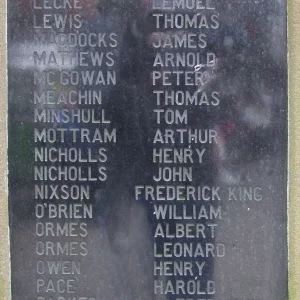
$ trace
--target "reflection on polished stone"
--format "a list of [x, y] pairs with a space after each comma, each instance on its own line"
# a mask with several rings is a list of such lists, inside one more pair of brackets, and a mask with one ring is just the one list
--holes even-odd
[[141, 299], [146, 300], [287, 300], [287, 96], [286, 1], [277, 1], [155, 0], [35, 0], [31, 3], [22, 0], [8, 2], [8, 46], [9, 190], [12, 272], [12, 299], [63, 300]]

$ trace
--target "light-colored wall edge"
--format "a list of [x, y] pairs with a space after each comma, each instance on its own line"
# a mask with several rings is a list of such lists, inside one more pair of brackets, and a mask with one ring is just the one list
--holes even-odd
[[289, 166], [289, 284], [290, 300], [300, 300], [300, 17], [300, 0], [289, 0], [289, 63], [289, 134], [289, 140], [290, 150], [289, 155], [290, 159]]
[[0, 72], [0, 300], [10, 300], [10, 268], [9, 245], [8, 215], [7, 186], [7, 159], [6, 152], [7, 154], [6, 121], [6, 103], [7, 103], [6, 99], [7, 95], [6, 81], [6, 4], [5, 0], [0, 0]]
[[[290, 189], [289, 218], [289, 261], [290, 265], [289, 272], [289, 287], [290, 295], [289, 300], [300, 300], [300, 17], [300, 0], [289, 0], [289, 94], [290, 102], [289, 107], [290, 111], [289, 115], [290, 145], [290, 160], [289, 185]], [[6, 150], [7, 146], [6, 131], [6, 99], [7, 95], [6, 82], [6, 39], [5, 35], [6, 27], [6, 4], [5, 0], [0, 0], [0, 72], [1, 76], [0, 83], [0, 167], [0, 250], [0, 300], [10, 300], [10, 269], [9, 246], [8, 217], [7, 192], [7, 163]]]

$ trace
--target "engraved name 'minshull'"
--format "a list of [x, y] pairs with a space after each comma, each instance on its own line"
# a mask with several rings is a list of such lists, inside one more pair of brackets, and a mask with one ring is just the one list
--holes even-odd
[[50, 123], [77, 124], [81, 123], [88, 124], [110, 124], [110, 120], [106, 116], [106, 111], [103, 109], [88, 108], [72, 109], [63, 109], [46, 108], [42, 109], [34, 109], [34, 123]]

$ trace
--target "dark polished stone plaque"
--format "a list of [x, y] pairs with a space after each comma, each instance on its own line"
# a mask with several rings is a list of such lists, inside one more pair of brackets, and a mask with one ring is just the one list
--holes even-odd
[[8, 128], [9, 190], [12, 280], [12, 299], [49, 300], [281, 300], [287, 299], [287, 95], [286, 4], [284, 0], [249, 1], [223, 0], [10, 0], [8, 4]]

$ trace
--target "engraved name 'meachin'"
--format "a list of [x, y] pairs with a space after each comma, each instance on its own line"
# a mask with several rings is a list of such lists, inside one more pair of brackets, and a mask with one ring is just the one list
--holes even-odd
[[64, 91], [45, 90], [41, 92], [34, 91], [34, 104], [37, 105], [39, 104], [44, 105], [61, 105], [59, 104], [66, 105], [70, 104], [73, 105], [102, 105], [102, 90], [86, 90], [80, 91], [76, 90]]

